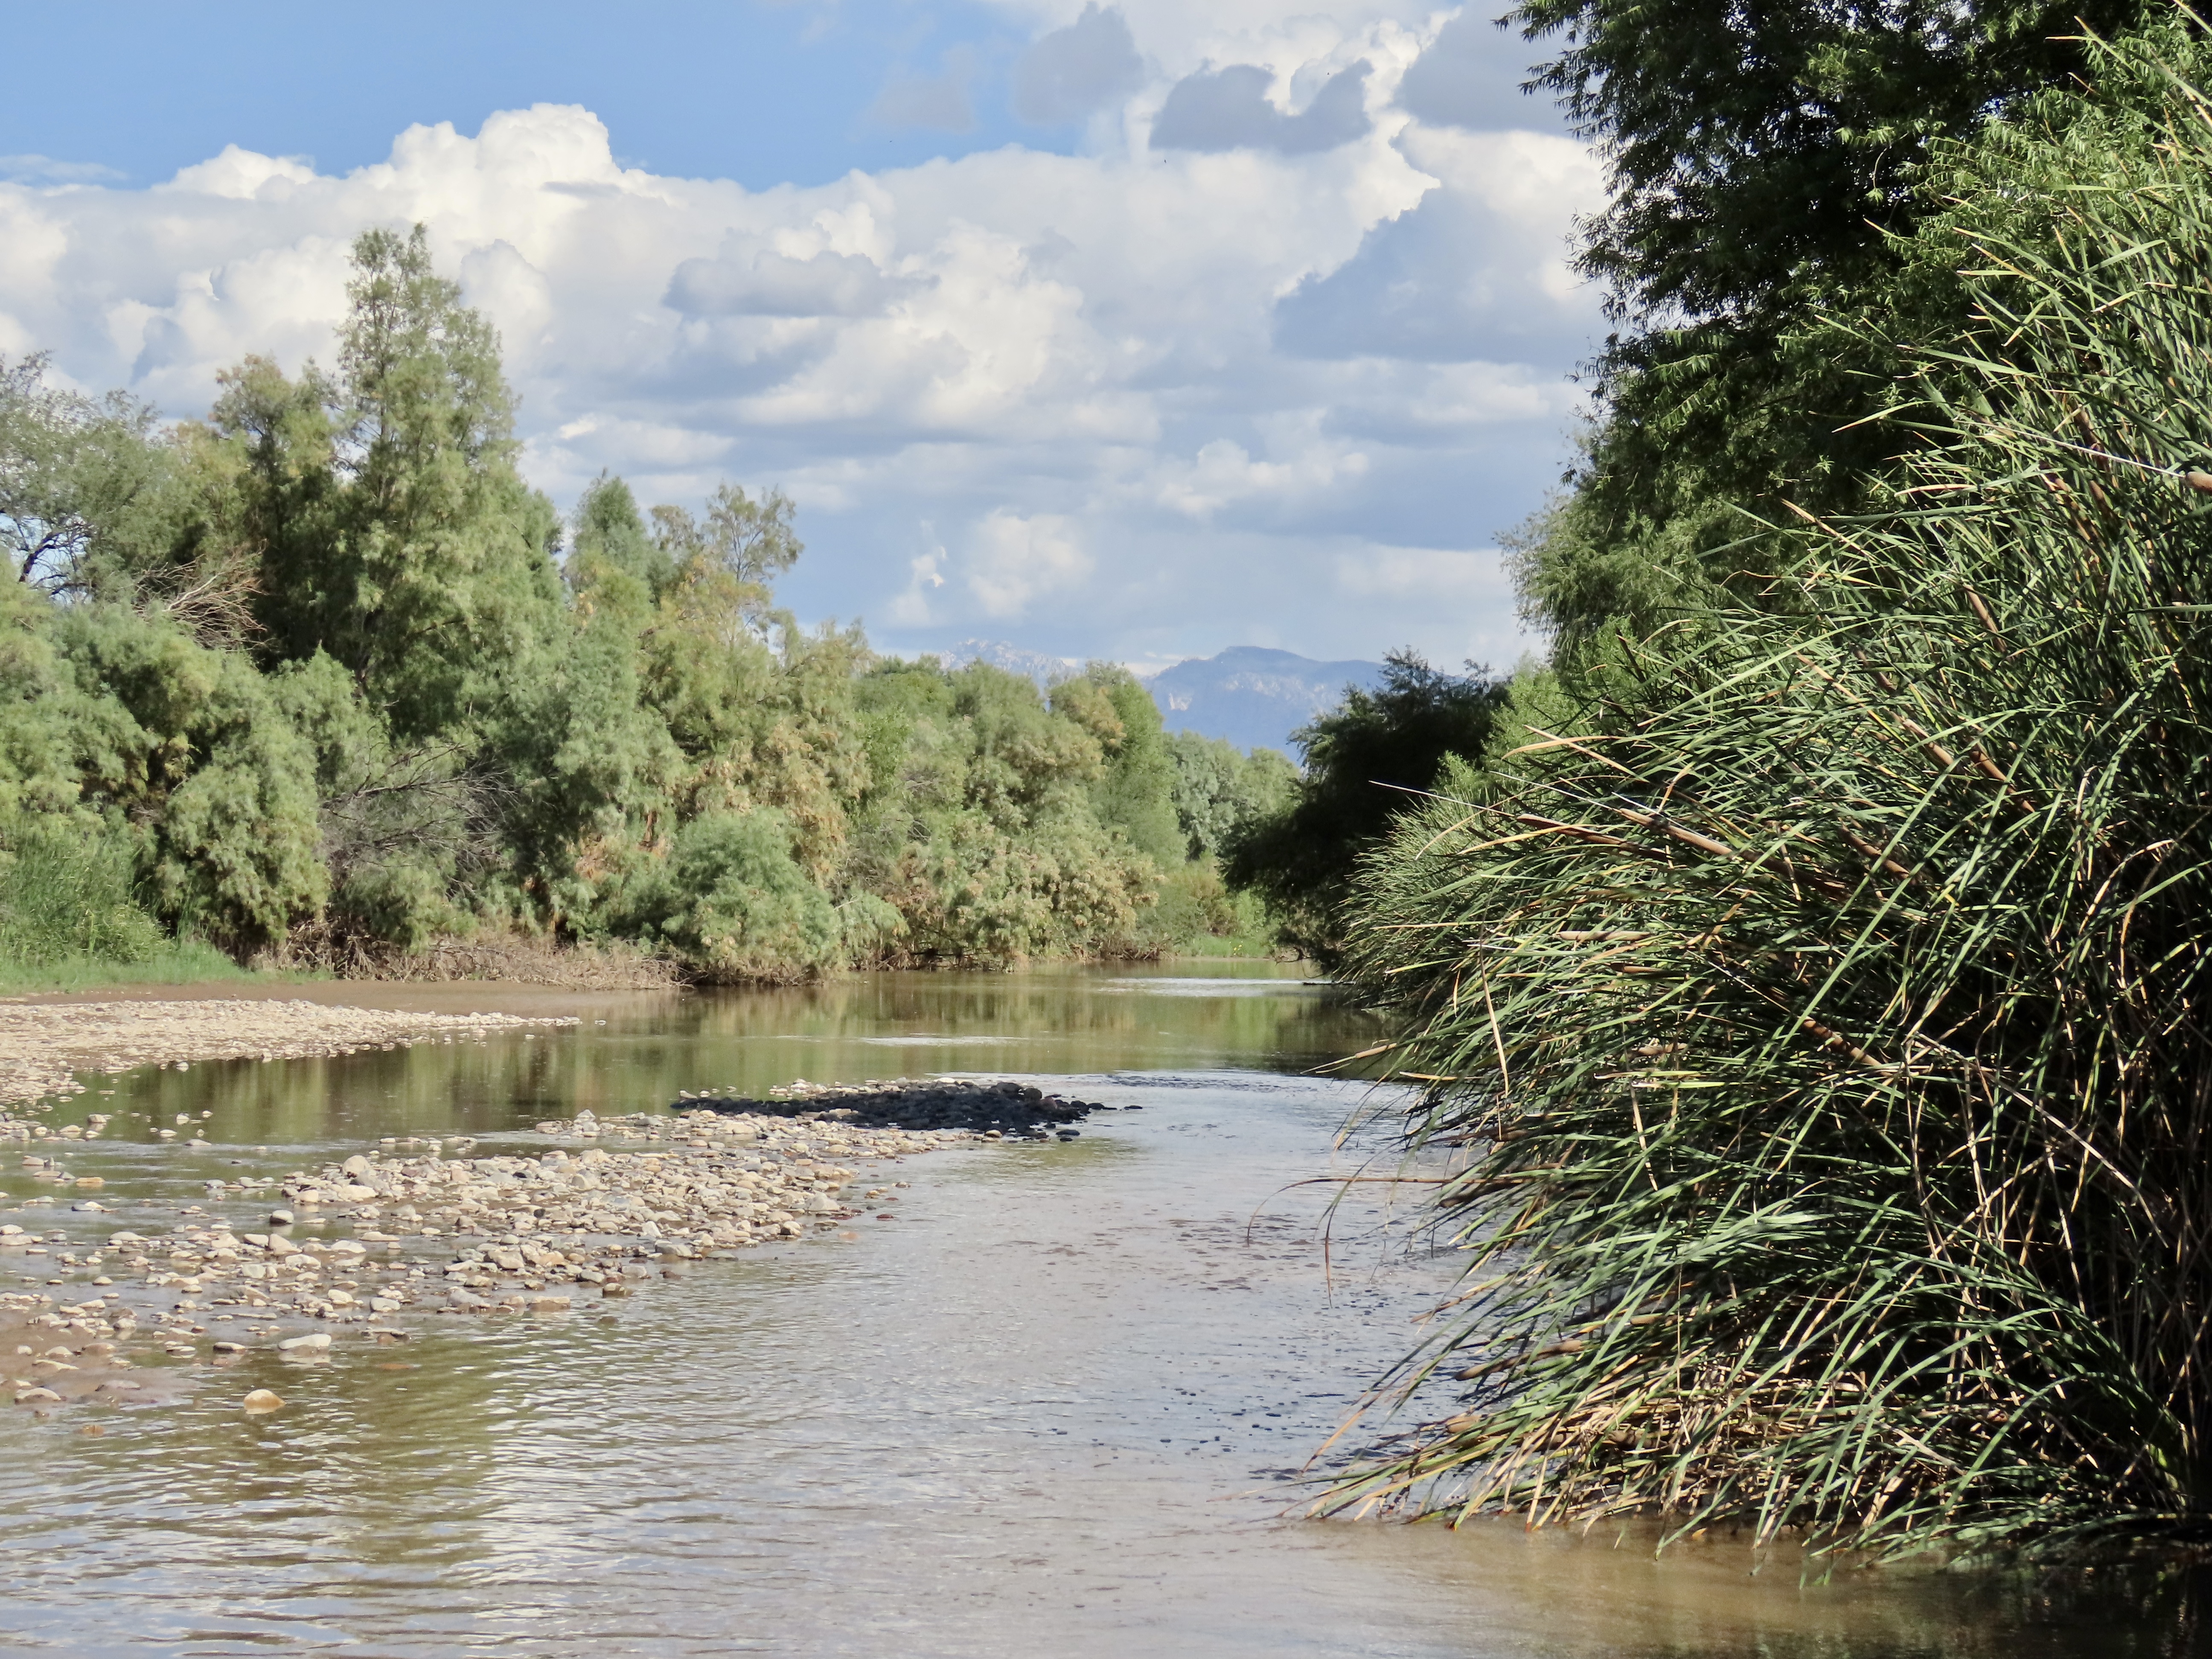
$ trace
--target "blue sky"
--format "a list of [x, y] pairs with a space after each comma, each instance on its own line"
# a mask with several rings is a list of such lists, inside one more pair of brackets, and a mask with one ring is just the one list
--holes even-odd
[[428, 223], [440, 258], [502, 330], [532, 478], [564, 503], [603, 468], [627, 476], [646, 500], [697, 501], [723, 478], [793, 493], [810, 550], [785, 589], [804, 616], [861, 617], [880, 645], [908, 651], [997, 637], [1060, 654], [1156, 661], [1252, 642], [1345, 659], [1409, 642], [1439, 659], [1509, 662], [1522, 645], [1495, 543], [1557, 480], [1578, 401], [1569, 375], [1599, 331], [1596, 300], [1565, 264], [1571, 216], [1601, 202], [1599, 168], [1547, 106], [1514, 91], [1532, 52], [1474, 13], [1357, 0], [1318, 11], [1250, 0], [1014, 0], [995, 4], [398, 4], [357, 9], [119, 4], [19, 9], [9, 27], [15, 62], [77, 64], [65, 98], [13, 100], [0, 112], [0, 352], [51, 351], [58, 374], [90, 389], [123, 384], [179, 417], [204, 410], [218, 370], [247, 353], [327, 357], [350, 237], [370, 224]]
[[[125, 3], [11, 8], [9, 55], [16, 61], [93, 66], [70, 83], [65, 112], [40, 99], [15, 99], [0, 116], [0, 155], [40, 155], [111, 169], [124, 181], [150, 185], [234, 143], [269, 155], [310, 156], [323, 171], [343, 172], [383, 158], [405, 126], [444, 121], [473, 132], [490, 113], [550, 101], [590, 106], [617, 136], [617, 159], [656, 173], [730, 179], [753, 188], [824, 182], [848, 171], [1013, 143], [1067, 150], [1077, 135], [1073, 124], [1043, 130], [1016, 119], [1008, 104], [1006, 71], [1029, 42], [1030, 30], [1009, 13], [974, 6], [605, 3], [386, 5], [374, 9], [253, 4], [214, 9]], [[949, 52], [953, 77], [972, 84], [969, 127], [908, 124], [875, 112], [887, 88], [947, 77]]]

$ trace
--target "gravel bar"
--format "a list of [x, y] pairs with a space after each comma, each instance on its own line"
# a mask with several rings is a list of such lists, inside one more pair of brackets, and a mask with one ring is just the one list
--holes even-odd
[[83, 1091], [75, 1073], [113, 1073], [147, 1065], [179, 1066], [213, 1060], [262, 1060], [328, 1056], [423, 1042], [475, 1040], [526, 1029], [577, 1025], [576, 1017], [529, 1018], [489, 1013], [453, 1015], [326, 1006], [305, 1000], [218, 1000], [167, 1002], [132, 1001], [0, 1006], [0, 1107], [21, 1107]]

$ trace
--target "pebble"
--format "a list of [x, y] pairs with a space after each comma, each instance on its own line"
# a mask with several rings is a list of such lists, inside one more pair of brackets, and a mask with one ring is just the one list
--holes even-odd
[[[62, 1242], [0, 1223], [0, 1248], [42, 1256], [49, 1242], [63, 1252], [46, 1270], [71, 1273], [106, 1263], [97, 1284], [134, 1278], [170, 1300], [167, 1309], [136, 1309], [113, 1291], [72, 1304], [60, 1279], [51, 1291], [0, 1292], [0, 1313], [82, 1338], [155, 1339], [179, 1359], [204, 1355], [191, 1340], [216, 1318], [266, 1322], [264, 1338], [307, 1320], [398, 1340], [390, 1322], [401, 1316], [550, 1316], [573, 1310], [578, 1295], [627, 1296], [635, 1278], [679, 1274], [684, 1262], [838, 1230], [861, 1213], [878, 1213], [892, 1186], [883, 1164], [981, 1140], [1050, 1140], [1098, 1107], [1013, 1082], [899, 1081], [840, 1085], [795, 1083], [750, 1101], [729, 1091], [699, 1091], [674, 1111], [600, 1117], [589, 1110], [536, 1126], [555, 1145], [535, 1153], [476, 1157], [474, 1139], [390, 1139], [381, 1147], [285, 1176], [265, 1233], [235, 1233], [221, 1216], [188, 1207], [167, 1233], [119, 1228], [83, 1263]], [[280, 1354], [319, 1357], [333, 1346], [326, 1329], [278, 1341]], [[52, 1158], [23, 1158], [34, 1179], [67, 1179]], [[225, 1333], [213, 1353], [233, 1359], [249, 1347]], [[309, 1215], [302, 1237], [290, 1231], [303, 1210]], [[65, 1398], [92, 1385], [62, 1382]]]
[[242, 1408], [249, 1413], [267, 1413], [281, 1408], [287, 1403], [273, 1391], [264, 1389], [256, 1389], [246, 1394], [241, 1402]]

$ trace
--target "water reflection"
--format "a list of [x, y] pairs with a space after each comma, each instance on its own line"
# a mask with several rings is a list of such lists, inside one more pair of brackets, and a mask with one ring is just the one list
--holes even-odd
[[861, 975], [785, 989], [666, 994], [570, 994], [497, 987], [317, 986], [284, 988], [279, 994], [392, 1006], [575, 1015], [581, 1024], [569, 1031], [425, 1044], [321, 1060], [213, 1064], [106, 1081], [52, 1115], [60, 1124], [96, 1111], [125, 1115], [110, 1134], [140, 1134], [213, 1110], [198, 1132], [220, 1146], [312, 1145], [388, 1135], [492, 1134], [586, 1107], [602, 1115], [664, 1108], [684, 1089], [758, 1092], [800, 1075], [820, 1082], [961, 1071], [1078, 1075], [1115, 1069], [1309, 1068], [1364, 1047], [1374, 1022], [1290, 964], [1228, 962], [1216, 976], [1065, 968], [1000, 975], [919, 973]]
[[[11, 1652], [211, 1656], [300, 1650], [346, 1655], [976, 1655], [1762, 1656], [1762, 1659], [2179, 1655], [2194, 1650], [2193, 1581], [1886, 1577], [1811, 1587], [1721, 1542], [1655, 1561], [1633, 1540], [1291, 1521], [1297, 1471], [1449, 1279], [1449, 1264], [1405, 1251], [1406, 1220], [1354, 1188], [1322, 1263], [1323, 1189], [1290, 1184], [1372, 1152], [1331, 1146], [1357, 1091], [1291, 1073], [1362, 1040], [1358, 1019], [1285, 975], [1270, 994], [1140, 994], [1127, 974], [962, 981], [918, 975], [758, 998], [670, 999], [595, 1014], [574, 1036], [151, 1075], [114, 1085], [134, 1110], [214, 1111], [214, 1148], [103, 1144], [71, 1152], [73, 1166], [108, 1170], [117, 1202], [183, 1191], [193, 1168], [301, 1162], [312, 1147], [396, 1132], [509, 1134], [553, 1109], [629, 1109], [693, 1086], [884, 1074], [884, 1038], [957, 1054], [950, 1067], [1073, 1074], [1084, 1096], [1146, 1109], [1093, 1118], [1079, 1142], [975, 1148], [914, 1160], [897, 1221], [690, 1267], [627, 1297], [526, 1326], [428, 1321], [404, 1345], [342, 1340], [328, 1364], [292, 1366], [261, 1352], [208, 1376], [184, 1407], [0, 1415], [0, 1629]], [[1020, 1065], [982, 1059], [960, 1039], [1019, 1040]], [[258, 1385], [292, 1402], [266, 1419], [235, 1408]]]

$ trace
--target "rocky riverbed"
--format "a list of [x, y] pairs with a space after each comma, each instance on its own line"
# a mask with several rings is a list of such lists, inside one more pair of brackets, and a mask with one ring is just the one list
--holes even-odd
[[[475, 1157], [475, 1142], [391, 1139], [339, 1161], [273, 1177], [207, 1182], [205, 1200], [157, 1225], [145, 1204], [116, 1210], [102, 1201], [100, 1178], [74, 1176], [62, 1133], [33, 1125], [21, 1166], [57, 1196], [33, 1199], [0, 1226], [0, 1269], [44, 1286], [0, 1295], [0, 1322], [28, 1334], [12, 1344], [0, 1329], [0, 1372], [18, 1403], [46, 1409], [94, 1392], [134, 1343], [141, 1358], [221, 1360], [262, 1346], [309, 1361], [328, 1350], [331, 1331], [396, 1342], [423, 1316], [559, 1316], [582, 1297], [619, 1295], [696, 1260], [869, 1220], [893, 1222], [903, 1182], [890, 1172], [902, 1160], [962, 1142], [1074, 1137], [1073, 1123], [1104, 1105], [1051, 1097], [1015, 1082], [902, 1081], [841, 1086], [795, 1083], [758, 1102], [709, 1093], [678, 1101], [675, 1112], [542, 1121], [536, 1149]], [[117, 1389], [128, 1401], [148, 1403], [162, 1396]], [[97, 1140], [104, 1126], [95, 1117], [77, 1135]]]
[[[0, 1003], [0, 1108], [19, 1109], [83, 1091], [73, 1073], [119, 1072], [147, 1065], [182, 1066], [212, 1060], [261, 1060], [326, 1056], [425, 1042], [469, 1042], [530, 1028], [574, 1026], [574, 1017], [531, 1018], [497, 1013], [441, 1014], [326, 1006], [302, 1000], [272, 1001], [240, 999], [170, 1002], [131, 1001], [31, 1005]], [[0, 1136], [9, 1127], [0, 1118]]]

